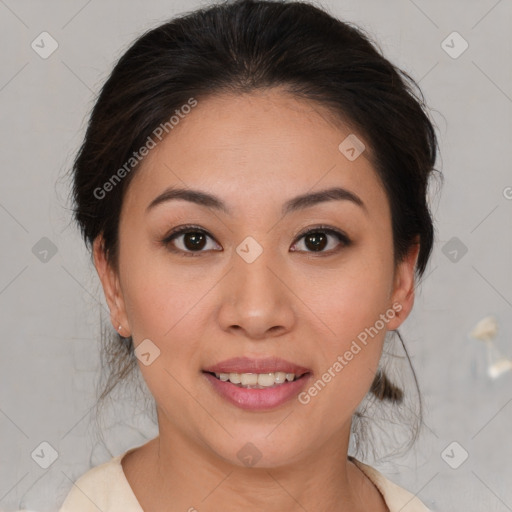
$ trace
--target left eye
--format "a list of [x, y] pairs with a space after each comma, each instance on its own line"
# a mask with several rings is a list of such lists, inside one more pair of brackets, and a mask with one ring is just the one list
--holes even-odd
[[334, 252], [336, 249], [336, 245], [327, 250], [323, 250], [329, 245], [329, 237], [337, 239], [337, 240], [341, 245], [346, 246], [350, 245], [350, 241], [348, 237], [342, 233], [331, 228], [324, 227], [320, 227], [308, 231], [300, 236], [298, 240], [304, 240], [302, 243], [304, 247], [311, 250], [305, 252]]

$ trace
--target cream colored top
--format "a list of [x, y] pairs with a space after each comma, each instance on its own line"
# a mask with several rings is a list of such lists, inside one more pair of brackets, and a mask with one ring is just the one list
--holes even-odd
[[[125, 476], [121, 463], [122, 459], [126, 453], [136, 448], [132, 448], [108, 461], [89, 470], [76, 481], [58, 512], [144, 512]], [[350, 460], [356, 464], [368, 477], [374, 484], [382, 495], [386, 504], [391, 512], [432, 512], [414, 495], [391, 481], [375, 469], [351, 457]]]

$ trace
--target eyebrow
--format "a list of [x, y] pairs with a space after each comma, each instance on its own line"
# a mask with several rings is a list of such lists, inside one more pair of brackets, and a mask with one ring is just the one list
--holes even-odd
[[[312, 193], [305, 193], [289, 200], [282, 206], [282, 214], [283, 216], [296, 211], [311, 207], [320, 203], [330, 201], [349, 201], [359, 206], [368, 214], [366, 206], [360, 197], [354, 193], [342, 187], [331, 188]], [[146, 213], [158, 205], [173, 200], [183, 200], [226, 213], [231, 214], [230, 210], [222, 200], [215, 196], [199, 190], [169, 187], [169, 188], [152, 200], [146, 209]]]

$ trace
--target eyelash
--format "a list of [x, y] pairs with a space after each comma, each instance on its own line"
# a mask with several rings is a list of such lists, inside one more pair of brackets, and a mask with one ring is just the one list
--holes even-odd
[[[202, 250], [198, 251], [186, 251], [173, 247], [171, 243], [174, 239], [183, 234], [190, 233], [200, 233], [205, 235], [214, 240], [206, 230], [194, 225], [185, 225], [171, 231], [161, 242], [167, 249], [184, 257], [196, 257], [207, 251]], [[300, 233], [297, 237], [293, 245], [294, 245], [307, 235], [319, 232], [329, 234], [337, 238], [343, 247], [348, 247], [353, 243], [348, 236], [342, 232], [329, 226], [324, 225], [320, 225]], [[322, 257], [322, 255], [331, 255], [339, 251], [341, 249], [334, 249], [336, 250], [314, 252], [316, 251], [292, 251], [295, 252], [304, 252]]]

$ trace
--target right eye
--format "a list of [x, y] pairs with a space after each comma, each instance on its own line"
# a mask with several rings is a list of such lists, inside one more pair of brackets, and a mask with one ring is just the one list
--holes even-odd
[[207, 239], [214, 240], [204, 229], [191, 225], [187, 225], [175, 229], [162, 240], [162, 244], [172, 252], [180, 254], [182, 256], [198, 256], [203, 252], [207, 250], [203, 250], [207, 244]]

